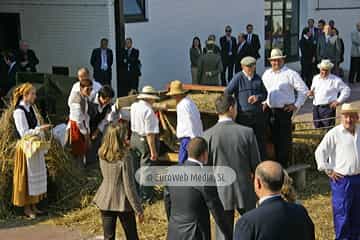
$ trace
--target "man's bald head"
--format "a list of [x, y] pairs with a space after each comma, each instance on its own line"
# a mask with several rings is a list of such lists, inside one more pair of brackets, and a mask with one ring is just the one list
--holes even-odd
[[270, 192], [276, 193], [280, 192], [284, 181], [284, 175], [282, 166], [278, 163], [273, 161], [264, 161], [257, 166], [255, 173], [255, 177], [259, 178], [264, 188]]

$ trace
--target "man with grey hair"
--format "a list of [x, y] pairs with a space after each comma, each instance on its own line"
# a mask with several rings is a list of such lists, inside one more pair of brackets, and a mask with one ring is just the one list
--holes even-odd
[[[358, 22], [356, 26], [356, 30], [351, 33], [352, 48], [351, 49], [351, 62], [349, 78], [349, 82], [352, 83], [356, 82], [360, 82], [360, 22]], [[356, 79], [353, 78], [357, 77], [356, 78]]]
[[296, 204], [287, 202], [283, 200], [280, 194], [284, 179], [284, 173], [283, 169], [279, 163], [271, 161], [265, 161], [258, 165], [255, 172], [254, 185], [255, 191], [259, 199], [259, 207], [243, 215], [237, 223], [235, 227], [234, 240], [259, 240], [270, 239], [285, 240], [289, 239], [294, 240], [315, 240], [314, 225], [306, 210], [303, 206]]

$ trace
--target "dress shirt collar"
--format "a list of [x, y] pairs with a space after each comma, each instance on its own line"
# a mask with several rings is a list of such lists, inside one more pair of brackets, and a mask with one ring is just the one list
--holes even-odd
[[260, 198], [259, 202], [259, 206], [260, 205], [266, 201], [273, 198], [279, 197], [282, 195], [278, 194], [273, 194], [275, 195], [271, 195]]
[[19, 103], [19, 105], [24, 107], [29, 113], [30, 111], [31, 104], [30, 106], [30, 104], [26, 104], [22, 99]]
[[152, 105], [147, 102], [144, 100], [139, 100], [139, 103], [148, 107], [152, 108]]
[[245, 71], [242, 71], [245, 77], [250, 81], [253, 79], [253, 75], [252, 77], [248, 75], [247, 74]]
[[192, 158], [188, 158], [187, 161], [198, 164], [200, 167], [203, 167], [203, 163], [197, 160]]
[[355, 128], [354, 134], [353, 134], [349, 131], [348, 131], [341, 123], [340, 128], [343, 133], [348, 133], [355, 136], [359, 130], [359, 126], [357, 124]]
[[278, 74], [287, 70], [287, 68], [284, 64], [279, 70], [275, 71], [271, 68], [271, 73], [273, 73]]
[[220, 123], [225, 122], [229, 122], [234, 120], [229, 117], [225, 116], [219, 116], [219, 118], [218, 122]]

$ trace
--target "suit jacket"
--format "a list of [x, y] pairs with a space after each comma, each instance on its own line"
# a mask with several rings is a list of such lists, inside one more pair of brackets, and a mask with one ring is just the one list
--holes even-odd
[[[30, 49], [28, 49], [26, 53], [20, 50], [17, 51], [15, 55], [16, 55], [16, 62], [19, 64], [19, 71], [24, 72], [36, 72], [36, 65], [40, 64], [39, 63], [39, 61], [34, 51]], [[27, 60], [28, 62], [28, 64], [24, 66], [22, 66], [20, 65], [22, 61], [23, 62]]]
[[256, 196], [253, 187], [251, 173], [255, 172], [256, 167], [260, 161], [260, 156], [255, 135], [254, 134], [252, 129], [238, 124], [232, 121], [227, 121], [225, 122], [220, 122], [205, 132], [204, 137], [208, 144], [209, 150], [209, 165], [218, 166], [227, 166], [233, 169], [236, 173], [237, 177], [235, 182], [229, 186], [221, 187], [217, 188], [219, 196], [223, 205], [225, 210], [243, 209], [248, 210], [255, 208], [256, 202]]
[[[231, 239], [232, 235], [230, 228], [223, 220], [225, 219], [224, 210], [214, 187], [195, 186], [173, 187], [169, 186], [168, 189], [170, 196], [170, 215], [167, 240], [211, 240], [209, 210], [210, 210], [216, 222], [226, 237], [226, 239]], [[199, 167], [196, 163], [185, 161], [184, 165], [191, 167]]]
[[335, 36], [330, 37], [329, 42], [326, 41], [326, 36], [323, 34], [319, 36], [319, 37], [317, 45], [317, 59], [320, 61], [324, 59], [328, 59], [332, 61], [332, 63], [337, 64], [339, 64], [341, 57], [341, 43], [339, 39], [339, 37]]
[[240, 50], [240, 44], [238, 43], [236, 48], [235, 61], [235, 71], [236, 73], [242, 70], [241, 65], [240, 63], [243, 58], [247, 56], [252, 56], [251, 46], [250, 48], [246, 41]]
[[141, 200], [137, 193], [136, 187], [135, 176], [135, 167], [134, 165], [136, 157], [135, 153], [130, 152], [125, 155], [122, 160], [119, 160], [114, 162], [110, 162], [100, 159], [100, 167], [103, 178], [103, 180], [94, 198], [94, 203], [98, 206], [100, 210], [107, 211], [116, 211], [120, 212], [129, 211], [133, 211], [136, 213], [142, 213]]
[[[228, 41], [226, 36], [224, 36], [220, 38], [221, 56], [224, 64], [230, 61], [230, 62], [234, 60], [237, 49], [236, 46], [237, 46], [236, 39], [235, 37], [231, 36], [231, 47], [232, 45], [231, 51], [230, 50], [230, 45]], [[229, 55], [229, 52], [232, 52], [231, 53], [231, 55]]]
[[359, 31], [355, 31], [351, 33], [351, 39], [352, 43], [351, 54], [352, 57], [360, 57], [360, 33]]
[[139, 59], [140, 53], [140, 52], [138, 49], [132, 48], [130, 52], [126, 49], [123, 49], [124, 55], [123, 53], [123, 58], [122, 60], [127, 73], [137, 77], [141, 76], [141, 63]]
[[[102, 77], [100, 75], [102, 70], [101, 69], [102, 58], [101, 57], [101, 48], [97, 48], [93, 50], [92, 53], [91, 57], [90, 62], [94, 70], [94, 79], [102, 79]], [[108, 71], [111, 75], [112, 70], [113, 58], [113, 53], [111, 49], [107, 49], [107, 67], [108, 65], [107, 73]]]
[[219, 76], [223, 69], [222, 61], [220, 55], [217, 54], [209, 50], [206, 54], [201, 56], [199, 60], [198, 71], [198, 83], [202, 85], [219, 85]]
[[285, 202], [279, 195], [278, 197], [274, 197], [264, 201], [258, 208], [244, 214], [236, 224], [234, 235], [234, 240], [291, 240], [315, 240], [314, 225], [305, 208], [301, 205]]
[[313, 37], [311, 37], [308, 39], [306, 39], [303, 35], [299, 43], [299, 45], [301, 52], [301, 60], [305, 63], [312, 63], [312, 60], [315, 56], [316, 58], [316, 45], [314, 45], [314, 41]]
[[[252, 55], [251, 56], [257, 59], [260, 58], [259, 49], [260, 51], [261, 46], [259, 38], [257, 34], [252, 34], [252, 36], [250, 46], [251, 51]], [[245, 35], [246, 41], [248, 37], [248, 34]]]
[[20, 67], [18, 63], [14, 63], [16, 64], [10, 69], [8, 69], [8, 78], [7, 78], [5, 91], [7, 92], [8, 91], [13, 87], [16, 86], [16, 76], [17, 72], [21, 71], [20, 70]]

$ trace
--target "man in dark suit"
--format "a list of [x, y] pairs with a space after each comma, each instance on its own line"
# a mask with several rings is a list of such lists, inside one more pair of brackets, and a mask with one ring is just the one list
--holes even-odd
[[[221, 37], [220, 39], [221, 55], [223, 67], [223, 70], [221, 74], [221, 78], [222, 86], [226, 86], [228, 82], [232, 79], [234, 70], [234, 65], [236, 50], [236, 38], [231, 35], [232, 31], [232, 30], [231, 26], [226, 26], [225, 29], [225, 36]], [[227, 80], [226, 77], [226, 71], [227, 73]]]
[[[317, 44], [317, 41], [319, 37], [320, 33], [320, 30], [316, 27], [315, 26], [315, 20], [313, 18], [309, 18], [307, 22], [308, 26], [307, 27], [311, 33], [312, 38], [313, 42], [313, 43], [316, 47]], [[303, 31], [303, 33], [305, 29], [304, 27]]]
[[235, 73], [237, 73], [241, 71], [242, 70], [240, 62], [244, 57], [251, 56], [251, 50], [249, 45], [246, 40], [245, 34], [244, 33], [240, 33], [238, 36], [238, 40], [235, 57]]
[[246, 36], [246, 40], [250, 47], [251, 51], [251, 56], [257, 59], [261, 58], [260, 57], [259, 51], [261, 47], [260, 41], [258, 35], [253, 33], [253, 26], [252, 24], [248, 24], [246, 28], [247, 32]]
[[112, 74], [113, 54], [112, 50], [108, 48], [108, 39], [104, 38], [102, 38], [100, 44], [100, 48], [97, 48], [92, 51], [90, 62], [93, 68], [93, 76], [95, 80], [99, 82], [103, 85], [111, 85]]
[[36, 65], [40, 64], [39, 63], [39, 61], [35, 53], [32, 49], [29, 49], [29, 45], [26, 41], [22, 40], [19, 43], [19, 49], [16, 53], [16, 61], [19, 65], [19, 71], [24, 72], [36, 72]]
[[16, 61], [16, 57], [12, 52], [8, 52], [10, 53], [5, 54], [4, 60], [7, 66], [8, 66], [7, 73], [7, 78], [5, 82], [4, 80], [3, 89], [4, 93], [7, 94], [7, 93], [10, 89], [16, 85], [16, 78], [17, 72], [19, 72], [20, 67]]
[[[229, 225], [224, 220], [224, 210], [216, 191], [216, 187], [206, 186], [185, 186], [181, 187], [169, 186], [168, 188], [170, 196], [170, 215], [167, 240], [183, 240], [187, 239], [196, 240], [210, 240], [211, 238], [209, 209], [210, 210], [216, 222], [226, 237], [224, 239], [232, 239], [232, 232]], [[202, 166], [207, 164], [208, 158], [207, 142], [202, 138], [196, 137], [191, 140], [188, 146], [189, 159], [185, 161], [184, 166], [192, 169], [197, 168], [201, 173]]]
[[299, 44], [300, 49], [301, 53], [301, 75], [308, 87], [311, 87], [313, 77], [315, 72], [316, 64], [316, 46], [314, 43], [314, 37], [311, 32], [309, 28], [305, 27], [302, 33], [302, 35]]
[[[214, 170], [220, 166], [225, 166], [234, 170], [236, 174], [236, 180], [230, 185], [217, 187], [218, 194], [224, 207], [226, 217], [222, 220], [227, 223], [233, 231], [235, 209], [241, 214], [256, 207], [256, 196], [253, 188], [251, 176], [254, 174], [256, 167], [260, 162], [260, 156], [255, 135], [252, 129], [238, 124], [233, 121], [236, 119], [237, 112], [236, 99], [230, 95], [222, 95], [216, 99], [215, 104], [219, 119], [218, 123], [204, 133], [204, 137], [208, 144], [209, 150], [209, 165], [214, 166]], [[226, 239], [217, 226], [217, 240]]]
[[125, 78], [126, 84], [124, 84], [126, 87], [126, 91], [127, 89], [126, 95], [132, 90], [138, 91], [139, 85], [139, 78], [141, 75], [141, 63], [139, 59], [140, 54], [139, 50], [133, 47], [133, 41], [131, 38], [127, 38], [125, 43], [125, 47], [123, 56], [122, 61], [125, 68]]
[[315, 240], [314, 225], [306, 210], [303, 206], [296, 204], [287, 202], [283, 200], [280, 194], [284, 179], [284, 173], [280, 164], [272, 161], [266, 161], [258, 165], [255, 174], [254, 187], [259, 199], [259, 207], [243, 215], [237, 223], [235, 227], [234, 240], [300, 240]]

